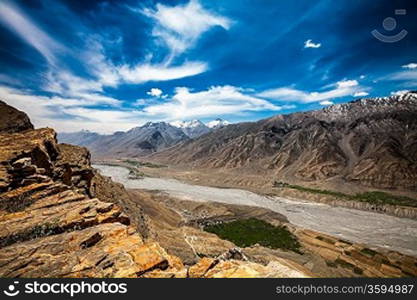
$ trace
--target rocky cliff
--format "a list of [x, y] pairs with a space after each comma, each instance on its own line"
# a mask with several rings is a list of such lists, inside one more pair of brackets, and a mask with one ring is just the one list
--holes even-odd
[[9, 113], [0, 115], [1, 119], [0, 124], [8, 124], [0, 133], [0, 277], [267, 277], [306, 277], [312, 275], [308, 270], [291, 262], [277, 260], [268, 265], [264, 265], [240, 259], [233, 255], [225, 255], [209, 260], [202, 260], [190, 267], [185, 267], [180, 259], [170, 254], [157, 243], [147, 238], [147, 217], [143, 214], [140, 206], [130, 199], [123, 187], [100, 175], [91, 167], [89, 152], [84, 148], [57, 144], [56, 133], [51, 129], [32, 129], [29, 121], [22, 125], [22, 121], [28, 118], [11, 108], [0, 102], [1, 111], [8, 111], [21, 117], [8, 119]]

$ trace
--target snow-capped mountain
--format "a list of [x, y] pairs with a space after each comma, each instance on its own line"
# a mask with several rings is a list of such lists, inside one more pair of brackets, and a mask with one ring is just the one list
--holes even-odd
[[228, 122], [219, 118], [214, 120], [207, 123], [207, 125], [200, 121], [201, 120], [181, 121], [174, 121], [169, 124], [173, 126], [181, 129], [185, 134], [191, 138], [196, 138], [213, 130], [220, 128], [229, 124], [231, 124]]
[[112, 157], [135, 157], [152, 153], [166, 148], [190, 138], [181, 129], [164, 122], [148, 122], [142, 126], [136, 127], [124, 132], [116, 132], [111, 135], [101, 135], [85, 131], [70, 133], [63, 133], [59, 134], [58, 138], [61, 143], [71, 143], [87, 147], [95, 156]]
[[277, 115], [260, 121], [233, 124], [182, 144], [178, 144], [153, 155], [152, 159], [163, 163], [197, 166], [202, 169], [236, 169], [241, 168], [242, 172], [259, 168], [272, 171], [277, 178], [304, 180], [308, 182], [316, 181], [321, 184], [325, 181], [339, 188], [344, 181], [350, 184], [358, 184], [364, 187], [391, 189], [404, 188], [415, 191], [417, 180], [417, 91], [387, 97], [363, 98], [347, 103], [331, 105], [320, 110], [299, 112], [285, 115]]
[[133, 128], [125, 132], [116, 132], [110, 135], [104, 135], [84, 130], [79, 132], [67, 133], [59, 133], [58, 138], [61, 143], [67, 143], [74, 144], [86, 147], [96, 156], [121, 157], [133, 157], [150, 154], [159, 151], [190, 139], [195, 139], [203, 135], [229, 124], [229, 122], [219, 119], [209, 122], [209, 127], [199, 120], [179, 121], [169, 123], [163, 122], [148, 122], [141, 126]]
[[193, 120], [189, 121], [176, 121], [169, 124], [180, 129], [189, 137], [191, 138], [195, 138], [207, 133], [210, 132], [210, 128], [207, 127], [204, 123], [199, 120]]
[[230, 124], [231, 123], [227, 121], [219, 118], [216, 119], [212, 121], [207, 123], [207, 127], [212, 128], [210, 129], [215, 129], [220, 128], [226, 126]]

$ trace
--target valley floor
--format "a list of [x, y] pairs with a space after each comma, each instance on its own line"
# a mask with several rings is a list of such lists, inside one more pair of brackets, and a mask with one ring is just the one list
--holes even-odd
[[332, 206], [320, 203], [297, 201], [290, 200], [282, 197], [270, 196], [264, 196], [244, 190], [234, 189], [225, 189], [187, 184], [174, 179], [154, 178], [147, 177], [139, 180], [128, 179], [129, 171], [122, 167], [95, 165], [105, 175], [110, 176], [116, 181], [124, 184], [127, 189], [142, 189], [163, 191], [178, 199], [205, 202], [216, 202], [265, 208], [287, 217], [290, 223], [300, 227], [313, 230], [351, 241], [377, 247], [388, 250], [394, 250], [417, 257], [417, 221], [409, 219], [390, 216], [377, 213]]

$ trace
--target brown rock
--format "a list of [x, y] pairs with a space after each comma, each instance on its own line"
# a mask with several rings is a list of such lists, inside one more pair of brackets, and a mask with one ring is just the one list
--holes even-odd
[[218, 263], [218, 260], [211, 258], [202, 258], [201, 260], [194, 265], [189, 268], [188, 272], [188, 276], [191, 278], [197, 278], [204, 277], [206, 273]]
[[[108, 202], [104, 202], [90, 196], [89, 191], [91, 179], [96, 175], [90, 165], [88, 150], [76, 147], [68, 146], [57, 147], [54, 130], [40, 129], [17, 133], [0, 135], [0, 276], [5, 277], [136, 277], [152, 270], [163, 270], [167, 267], [186, 270], [181, 264], [156, 244], [143, 244], [143, 240], [134, 228], [129, 226], [130, 221], [119, 204], [124, 202], [117, 198], [107, 198]], [[81, 187], [76, 188], [73, 183], [78, 176], [78, 184], [83, 183]], [[112, 188], [110, 180], [106, 188]]]
[[28, 117], [25, 113], [14, 108], [8, 105], [4, 102], [0, 100], [0, 133], [14, 133], [32, 129], [34, 128]]

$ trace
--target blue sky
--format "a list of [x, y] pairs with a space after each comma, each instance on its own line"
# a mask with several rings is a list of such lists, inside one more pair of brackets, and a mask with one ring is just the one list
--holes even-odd
[[[8, 1], [2, 0], [0, 4], [0, 99], [27, 112], [37, 127], [47, 126], [68, 132], [84, 129], [105, 133], [128, 129], [152, 121], [172, 121], [198, 119], [206, 121], [219, 117], [235, 122], [257, 120], [274, 115], [321, 108], [328, 105], [350, 101], [360, 97], [387, 96], [393, 93], [417, 89], [417, 9], [415, 1], [367, 0], [335, 1], [213, 0], [160, 1], [142, 0], [109, 1], [55, 0]], [[385, 43], [375, 38], [371, 33], [375, 29], [387, 36], [395, 36], [405, 29], [408, 34], [396, 43]], [[406, 9], [406, 14], [396, 14], [395, 9]]]

